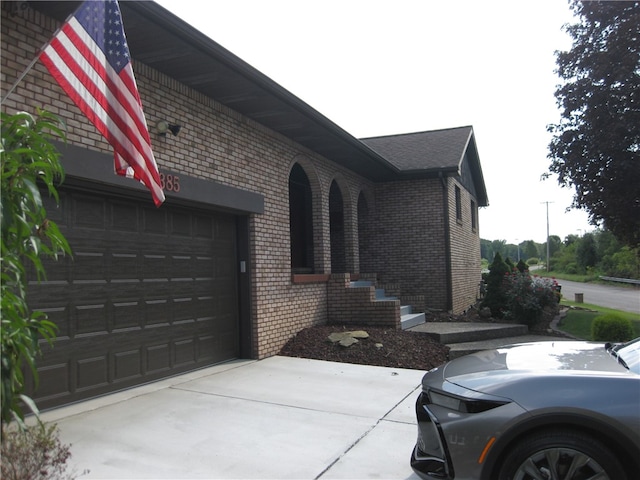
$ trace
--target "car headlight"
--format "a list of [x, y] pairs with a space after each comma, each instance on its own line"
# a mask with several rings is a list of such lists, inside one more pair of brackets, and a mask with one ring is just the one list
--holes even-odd
[[430, 389], [427, 393], [430, 403], [448, 409], [463, 413], [480, 413], [510, 403], [508, 400], [496, 397], [486, 396], [481, 397], [476, 395], [475, 398], [471, 398], [465, 397]]

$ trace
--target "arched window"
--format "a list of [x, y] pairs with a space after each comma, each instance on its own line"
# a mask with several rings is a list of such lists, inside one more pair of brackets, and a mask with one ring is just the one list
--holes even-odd
[[309, 180], [303, 168], [297, 162], [292, 168], [289, 177], [289, 202], [290, 224], [291, 256], [291, 268], [293, 273], [313, 273], [313, 260], [314, 256], [313, 241], [312, 193]]

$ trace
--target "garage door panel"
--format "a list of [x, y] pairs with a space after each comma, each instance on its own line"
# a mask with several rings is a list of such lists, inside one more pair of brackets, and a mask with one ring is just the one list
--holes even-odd
[[181, 236], [188, 237], [192, 237], [192, 226], [193, 220], [191, 216], [187, 216], [175, 213], [170, 213], [169, 216], [170, 227], [170, 231], [171, 235], [179, 237]]
[[169, 270], [171, 280], [192, 279], [193, 264], [195, 263], [195, 259], [189, 254], [185, 252], [181, 254], [171, 254], [169, 258], [170, 265]]
[[49, 402], [55, 401], [55, 399], [68, 397], [71, 391], [71, 376], [70, 363], [67, 361], [59, 363], [54, 363], [38, 369], [40, 380], [38, 387], [38, 396], [43, 399]]
[[96, 390], [102, 387], [106, 387], [109, 383], [108, 355], [104, 354], [102, 355], [96, 355], [86, 358], [79, 359], [77, 362], [76, 375], [77, 375], [75, 383], [76, 386], [75, 391], [79, 393], [92, 390]]
[[146, 357], [147, 373], [152, 374], [159, 374], [170, 371], [171, 367], [170, 354], [170, 345], [167, 343], [161, 343], [152, 345], [145, 348]]
[[99, 197], [84, 195], [73, 195], [71, 205], [71, 222], [74, 228], [91, 230], [96, 231], [104, 231], [106, 226], [106, 211], [105, 199]]
[[136, 348], [123, 351], [114, 352], [113, 359], [113, 382], [119, 382], [125, 380], [129, 380], [135, 377], [142, 377], [143, 371], [142, 359], [143, 359], [141, 348]]
[[140, 260], [139, 253], [132, 249], [128, 251], [120, 250], [116, 251], [112, 249], [111, 254], [108, 258], [108, 265], [107, 270], [109, 280], [127, 280], [130, 282], [139, 282], [140, 272]]
[[70, 306], [62, 300], [57, 306], [52, 306], [39, 310], [47, 315], [49, 321], [53, 322], [57, 328], [56, 335], [57, 341], [67, 339], [71, 337], [72, 333], [70, 330]]
[[110, 213], [109, 219], [110, 221], [110, 230], [114, 232], [122, 232], [137, 233], [139, 229], [139, 224], [140, 220], [139, 215], [139, 210], [136, 208], [131, 208], [131, 202], [124, 202], [112, 201], [109, 203]]
[[207, 239], [213, 239], [213, 219], [207, 216], [199, 215], [194, 215], [193, 219], [194, 229], [194, 237], [198, 238]]
[[56, 209], [57, 221], [74, 251], [73, 260], [66, 258], [59, 262], [47, 262], [47, 282], [31, 282], [29, 293], [34, 308], [45, 311], [59, 327], [55, 349], [43, 346], [44, 356], [39, 364], [40, 386], [33, 396], [40, 408], [48, 408], [235, 358], [239, 355], [237, 283], [235, 267], [235, 218], [231, 215], [164, 206], [158, 209], [134, 202], [63, 190], [61, 194], [61, 208]]
[[132, 329], [141, 329], [142, 325], [143, 311], [140, 302], [136, 300], [132, 300], [130, 301], [125, 301], [113, 302], [111, 315], [112, 323], [112, 330], [114, 333], [118, 333], [131, 330]]
[[75, 328], [73, 330], [75, 336], [79, 337], [86, 335], [107, 334], [109, 331], [109, 317], [106, 303], [101, 303], [97, 304], [90, 304], [76, 305], [72, 312], [72, 316]]
[[166, 235], [167, 231], [167, 218], [164, 209], [158, 209], [142, 208], [142, 232], [148, 234]]

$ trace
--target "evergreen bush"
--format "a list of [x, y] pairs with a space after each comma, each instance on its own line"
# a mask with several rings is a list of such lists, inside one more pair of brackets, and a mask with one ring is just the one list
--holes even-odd
[[502, 286], [505, 275], [510, 272], [509, 266], [504, 262], [500, 253], [496, 253], [493, 261], [489, 267], [489, 272], [486, 276], [486, 293], [481, 305], [490, 309], [492, 316], [498, 318], [502, 318], [503, 314], [503, 310], [507, 302]]

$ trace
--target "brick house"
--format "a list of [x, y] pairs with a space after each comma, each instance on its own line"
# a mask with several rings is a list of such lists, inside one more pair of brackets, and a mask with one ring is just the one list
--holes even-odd
[[[277, 354], [286, 341], [303, 328], [331, 322], [380, 324], [402, 329], [401, 306], [408, 305], [416, 312], [439, 310], [461, 313], [476, 302], [480, 277], [480, 249], [478, 208], [489, 204], [472, 127], [361, 139], [354, 137], [246, 63], [152, 1], [120, 3], [136, 78], [167, 200], [156, 209], [147, 190], [136, 182], [113, 175], [113, 150], [37, 61], [2, 106], [4, 112], [47, 110], [64, 118], [68, 128], [68, 144], [59, 146], [66, 175], [59, 208], [49, 204], [50, 216], [61, 226], [74, 252], [73, 257], [48, 265], [48, 281], [30, 286], [30, 305], [47, 313], [61, 328], [54, 349], [45, 348], [36, 400], [42, 408], [68, 403], [235, 358], [262, 358]], [[80, 2], [2, 2], [2, 97], [37, 53]], [[162, 122], [181, 126], [177, 134], [157, 130]]]

